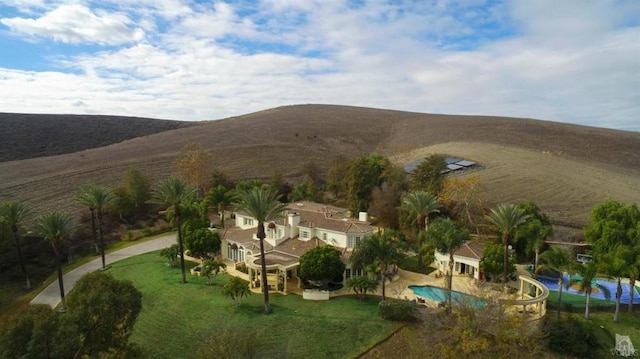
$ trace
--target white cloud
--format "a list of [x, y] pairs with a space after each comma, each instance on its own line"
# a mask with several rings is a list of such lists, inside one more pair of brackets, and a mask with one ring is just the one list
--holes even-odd
[[[277, 106], [298, 103], [332, 103], [426, 112], [515, 116], [639, 130], [640, 27], [630, 14], [639, 9], [632, 2], [599, 3], [590, 7], [570, 2], [556, 4], [513, 1], [486, 7], [483, 0], [424, 2], [371, 1], [356, 4], [335, 1], [264, 0], [260, 2], [221, 2], [196, 4], [186, 0], [108, 0], [119, 12], [108, 12], [73, 4], [78, 12], [53, 10], [32, 21], [41, 25], [30, 33], [15, 26], [10, 29], [38, 37], [44, 31], [60, 40], [122, 45], [80, 55], [58, 57], [54, 65], [75, 73], [0, 70], [0, 111], [16, 111], [106, 113], [190, 120], [221, 118]], [[146, 36], [135, 41], [134, 29], [144, 29]], [[83, 30], [69, 31], [80, 28], [77, 19], [84, 10]]]
[[110, 13], [100, 10], [93, 12], [85, 6], [77, 4], [61, 5], [61, 6], [37, 19], [27, 18], [1, 18], [0, 22], [16, 33], [34, 37], [49, 37], [56, 41], [75, 44], [83, 42], [113, 45], [141, 40], [145, 34], [140, 30], [130, 29], [127, 25], [132, 22], [126, 15], [115, 13]]

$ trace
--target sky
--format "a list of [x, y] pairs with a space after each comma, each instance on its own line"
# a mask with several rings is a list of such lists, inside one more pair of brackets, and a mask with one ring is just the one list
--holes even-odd
[[634, 0], [265, 0], [243, 1], [151, 0], [0, 0], [0, 112], [125, 115], [190, 121], [219, 119], [286, 105], [315, 103], [349, 105], [430, 113], [515, 116], [640, 132], [640, 1]]

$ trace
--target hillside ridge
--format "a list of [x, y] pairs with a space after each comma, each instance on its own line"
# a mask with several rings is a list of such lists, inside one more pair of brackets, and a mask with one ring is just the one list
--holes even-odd
[[[478, 172], [487, 182], [487, 205], [531, 199], [544, 204], [566, 222], [586, 222], [592, 206], [602, 200], [611, 199], [640, 202], [640, 194], [634, 189], [634, 181], [638, 179], [636, 188], [640, 188], [640, 133], [605, 129], [535, 120], [500, 117], [441, 115], [330, 105], [297, 105], [276, 108], [220, 120], [202, 122], [97, 148], [55, 156], [0, 163], [0, 199], [24, 199], [39, 208], [75, 209], [69, 196], [82, 184], [90, 182], [113, 186], [119, 184], [126, 169], [137, 168], [156, 180], [174, 174], [174, 161], [179, 150], [189, 142], [198, 142], [213, 154], [214, 166], [234, 179], [257, 178], [268, 180], [276, 170], [292, 182], [299, 178], [305, 163], [314, 162], [321, 171], [326, 171], [332, 159], [341, 156], [348, 158], [376, 153], [406, 161], [414, 160], [434, 152], [444, 152], [464, 158], [484, 160], [490, 165]], [[510, 178], [521, 183], [510, 184]]]

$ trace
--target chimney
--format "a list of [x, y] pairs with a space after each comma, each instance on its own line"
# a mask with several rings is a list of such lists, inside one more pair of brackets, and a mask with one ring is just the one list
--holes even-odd
[[366, 212], [359, 212], [359, 221], [362, 222], [368, 222], [368, 213]]
[[290, 227], [290, 232], [289, 237], [293, 238], [298, 235], [298, 226], [300, 222], [300, 217], [298, 213], [293, 212], [288, 214], [288, 224]]

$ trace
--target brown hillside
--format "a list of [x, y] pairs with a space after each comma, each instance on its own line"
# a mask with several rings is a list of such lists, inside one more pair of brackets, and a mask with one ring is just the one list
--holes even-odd
[[0, 125], [3, 130], [0, 148], [0, 162], [10, 161], [69, 153], [121, 142], [125, 140], [161, 132], [191, 125], [191, 122], [175, 121], [133, 117], [93, 115], [64, 115], [0, 113]]
[[0, 163], [0, 199], [20, 198], [39, 208], [72, 209], [71, 194], [80, 184], [90, 182], [113, 185], [120, 181], [125, 170], [135, 167], [157, 178], [169, 175], [177, 152], [188, 142], [199, 142], [213, 153], [216, 166], [236, 179], [258, 177], [267, 179], [275, 168], [287, 176], [296, 177], [305, 161], [314, 161], [322, 167], [333, 156], [340, 154], [355, 156], [375, 152], [390, 156], [396, 163], [405, 163], [438, 152], [475, 160], [486, 166], [481, 172], [486, 181], [489, 204], [534, 199], [555, 219], [580, 225], [587, 221], [587, 214], [594, 205], [606, 199], [640, 202], [640, 133], [610, 130], [524, 119], [472, 116], [433, 115], [352, 107], [321, 105], [303, 105], [283, 107], [223, 120], [208, 122], [130, 140], [104, 147], [58, 156]]

